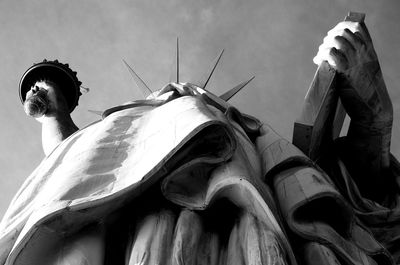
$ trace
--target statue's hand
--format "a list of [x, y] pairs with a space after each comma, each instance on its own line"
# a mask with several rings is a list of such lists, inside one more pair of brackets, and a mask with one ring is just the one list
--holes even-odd
[[318, 64], [325, 60], [338, 71], [337, 87], [343, 105], [351, 119], [349, 130], [346, 137], [340, 147], [341, 156], [363, 195], [368, 198], [379, 201], [387, 195], [387, 188], [392, 185], [389, 179], [385, 178], [385, 170], [390, 166], [390, 145], [393, 116], [393, 107], [385, 85], [376, 53], [373, 46], [371, 38], [364, 23], [345, 21], [340, 23], [329, 31], [313, 61]]
[[326, 60], [329, 64], [340, 72], [343, 72], [350, 68], [370, 62], [377, 61], [377, 57], [373, 47], [372, 41], [368, 31], [364, 23], [348, 21], [339, 22], [332, 30], [328, 31], [327, 36], [323, 39], [323, 43], [319, 47], [319, 51], [312, 61], [319, 65], [322, 61]]
[[327, 34], [319, 48], [317, 55], [313, 59], [314, 63], [319, 64], [323, 61], [326, 61], [340, 73], [339, 84], [339, 93], [344, 106], [347, 112], [352, 119], [352, 122], [358, 123], [363, 126], [372, 127], [378, 130], [391, 125], [393, 118], [393, 107], [384, 82], [376, 53], [369, 33], [364, 23], [345, 21], [339, 23], [331, 30]]

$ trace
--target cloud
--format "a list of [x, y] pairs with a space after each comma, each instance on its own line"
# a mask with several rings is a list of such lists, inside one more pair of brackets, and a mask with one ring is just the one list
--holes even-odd
[[212, 9], [210, 8], [204, 8], [200, 13], [200, 18], [201, 24], [205, 27], [209, 25], [209, 24], [213, 22], [214, 17], [214, 13]]

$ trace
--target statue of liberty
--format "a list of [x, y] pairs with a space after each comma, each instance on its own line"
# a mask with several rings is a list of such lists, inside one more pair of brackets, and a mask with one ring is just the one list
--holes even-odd
[[[145, 91], [146, 99], [131, 101], [101, 112], [101, 120], [80, 129], [75, 125], [70, 115], [77, 105], [80, 96], [81, 83], [68, 65], [57, 61], [45, 61], [35, 64], [24, 73], [19, 86], [20, 96], [25, 112], [42, 124], [42, 145], [46, 157], [27, 179], [14, 198], [0, 225], [0, 264], [293, 264], [394, 264], [399, 262], [399, 248], [396, 243], [399, 236], [397, 199], [399, 192], [397, 179], [400, 174], [399, 162], [389, 153], [393, 111], [371, 38], [362, 19], [346, 19], [329, 31], [314, 59], [321, 73], [316, 82], [326, 82], [323, 71], [335, 74], [334, 92], [352, 121], [346, 136], [328, 140], [322, 130], [311, 135], [311, 145], [316, 138], [325, 140], [316, 153], [308, 152], [310, 148], [295, 131], [294, 145], [282, 137], [260, 119], [242, 113], [227, 101], [252, 80], [242, 83], [219, 97], [209, 91], [207, 84], [222, 54], [218, 57], [203, 81], [197, 84], [180, 82], [179, 77], [179, 61], [177, 57], [176, 80], [153, 93], [139, 76], [128, 66], [139, 87]], [[319, 92], [312, 86], [307, 95], [303, 122], [317, 120], [309, 117], [311, 97]], [[331, 114], [324, 124], [332, 127]], [[312, 104], [321, 105], [326, 98]]]

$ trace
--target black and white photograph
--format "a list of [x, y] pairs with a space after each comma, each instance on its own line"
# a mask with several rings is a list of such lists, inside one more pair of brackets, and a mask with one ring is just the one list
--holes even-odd
[[146, 0], [79, 0], [1, 0], [0, 5], [0, 59], [3, 63], [0, 73], [0, 124], [0, 265], [400, 265], [400, 4], [398, 0], [279, 0]]

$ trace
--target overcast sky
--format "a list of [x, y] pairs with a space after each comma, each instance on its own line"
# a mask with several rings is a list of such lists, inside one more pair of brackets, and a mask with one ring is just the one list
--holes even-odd
[[282, 135], [291, 140], [293, 124], [301, 108], [302, 101], [316, 69], [311, 61], [327, 31], [344, 18], [349, 10], [367, 13], [366, 21], [375, 44], [388, 88], [393, 100], [395, 111], [395, 124], [392, 140], [392, 150], [399, 158], [400, 152], [399, 108], [400, 58], [400, 7], [398, 0], [385, 1], [365, 0], [350, 1], [338, 0], [311, 1], [307, 0], [248, 0], [244, 1], [216, 0], [212, 1], [186, 0], [107, 1], [1, 0], [0, 5], [0, 59], [2, 63], [0, 78], [3, 87], [0, 91], [1, 110], [0, 115], [1, 130], [0, 141], [0, 217], [23, 181], [44, 157], [41, 147], [41, 129], [39, 124], [24, 114], [18, 95], [18, 83], [23, 72], [34, 63], [47, 59], [69, 63], [72, 69], [78, 72], [78, 77], [91, 91], [80, 98], [79, 105], [73, 113], [73, 118], [80, 128], [99, 118], [86, 110], [101, 110], [141, 97], [122, 61], [126, 59], [154, 91], [168, 82], [175, 49], [175, 41], [179, 36], [181, 51], [181, 81], [194, 82], [201, 76], [221, 49], [225, 49], [224, 57], [208, 87], [213, 92], [220, 94], [237, 84], [255, 75], [256, 79], [230, 102], [238, 108], [269, 123]]

